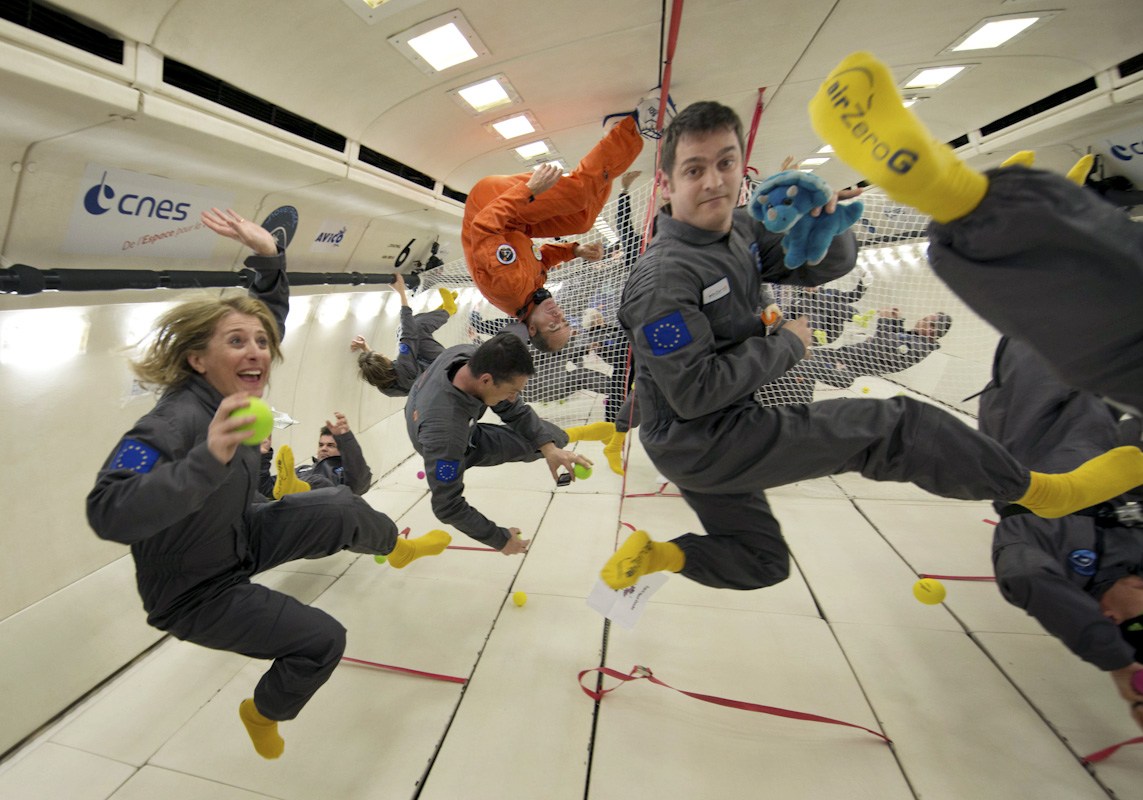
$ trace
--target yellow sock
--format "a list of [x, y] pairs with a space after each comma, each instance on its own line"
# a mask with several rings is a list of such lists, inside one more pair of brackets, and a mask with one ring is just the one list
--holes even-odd
[[256, 707], [251, 697], [242, 701], [239, 708], [240, 717], [257, 752], [265, 759], [275, 759], [281, 756], [284, 750], [284, 741], [277, 731], [277, 722], [269, 719], [262, 715]]
[[451, 536], [443, 530], [433, 530], [423, 535], [412, 539], [398, 538], [393, 550], [388, 555], [388, 563], [396, 569], [401, 569], [420, 557], [438, 555], [451, 543]]
[[1020, 165], [1026, 167], [1032, 167], [1035, 159], [1035, 152], [1030, 150], [1023, 150], [1015, 153], [1011, 156], [1001, 163], [1001, 167], [1008, 167], [1016, 165]]
[[569, 438], [569, 443], [581, 441], [608, 441], [615, 433], [615, 427], [614, 423], [604, 422], [596, 422], [587, 425], [569, 428], [565, 430]]
[[1067, 179], [1078, 185], [1084, 186], [1087, 176], [1091, 171], [1095, 156], [1092, 154], [1087, 154], [1079, 159], [1069, 170], [1066, 174]]
[[965, 165], [948, 146], [936, 140], [913, 113], [904, 108], [892, 74], [886, 66], [869, 53], [857, 52], [848, 56], [830, 73], [808, 105], [812, 124], [823, 141], [833, 146], [838, 157], [899, 202], [912, 206], [931, 216], [938, 222], [948, 222], [968, 214], [981, 202], [988, 188], [988, 178]]
[[438, 290], [442, 299], [442, 308], [447, 311], [450, 316], [455, 314], [457, 310], [456, 300], [458, 296], [457, 292], [452, 292], [444, 287], [439, 287]]
[[297, 478], [294, 468], [294, 459], [292, 450], [288, 445], [284, 445], [279, 448], [275, 458], [275, 465], [277, 473], [272, 497], [276, 500], [286, 495], [309, 491], [311, 488], [309, 484]]
[[685, 564], [685, 556], [682, 550], [672, 542], [652, 542], [645, 531], [635, 531], [611, 557], [600, 572], [601, 578], [612, 589], [619, 590], [635, 584], [641, 576], [660, 571], [680, 572]]
[[612, 437], [608, 440], [604, 448], [604, 454], [613, 472], [620, 475], [626, 474], [623, 467], [623, 447], [627, 433], [616, 431]]
[[1111, 499], [1143, 484], [1143, 451], [1134, 446], [1123, 446], [1108, 451], [1086, 462], [1070, 472], [1058, 474], [1031, 473], [1031, 481], [1026, 494], [1015, 502], [1043, 518], [1058, 518]]

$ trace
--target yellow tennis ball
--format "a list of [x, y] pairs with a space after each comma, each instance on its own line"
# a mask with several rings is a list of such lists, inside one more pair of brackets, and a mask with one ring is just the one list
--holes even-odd
[[575, 463], [573, 468], [576, 479], [586, 479], [591, 477], [592, 469], [578, 463]]
[[917, 581], [913, 587], [913, 593], [917, 600], [926, 605], [934, 605], [942, 603], [946, 596], [946, 591], [944, 586], [939, 580], [932, 578], [924, 578]]
[[231, 412], [230, 417], [244, 417], [253, 415], [256, 419], [253, 424], [239, 429], [245, 431], [251, 431], [250, 435], [241, 444], [257, 446], [270, 435], [273, 427], [273, 414], [269, 405], [259, 397], [250, 397], [247, 404]]
[[524, 606], [527, 601], [527, 596], [525, 592], [521, 591], [517, 591], [512, 594], [512, 601], [516, 606], [520, 607]]
[[387, 562], [387, 556], [382, 554], [376, 554], [374, 557], [375, 562], [379, 564], [383, 564]]

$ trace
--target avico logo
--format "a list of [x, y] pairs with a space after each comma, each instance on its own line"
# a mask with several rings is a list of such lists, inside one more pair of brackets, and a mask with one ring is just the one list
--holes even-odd
[[107, 174], [105, 170], [99, 183], [93, 186], [85, 193], [83, 203], [84, 209], [91, 215], [98, 216], [113, 210], [122, 215], [128, 216], [154, 218], [164, 220], [179, 221], [187, 219], [190, 202], [176, 202], [172, 199], [141, 195], [129, 192], [118, 195], [114, 188], [107, 183]]

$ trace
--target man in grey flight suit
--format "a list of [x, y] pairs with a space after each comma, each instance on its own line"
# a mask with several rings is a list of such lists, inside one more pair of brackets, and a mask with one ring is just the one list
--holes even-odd
[[[575, 463], [591, 466], [583, 457], [562, 449], [570, 441], [566, 432], [537, 416], [534, 410], [517, 397], [534, 370], [529, 349], [516, 334], [505, 330], [478, 347], [467, 343], [446, 349], [416, 381], [406, 401], [405, 416], [410, 441], [424, 460], [424, 473], [432, 494], [432, 506], [435, 516], [476, 540], [507, 555], [524, 552], [528, 541], [520, 538], [518, 529], [500, 526], [469, 505], [464, 496], [463, 472], [470, 467], [492, 466], [513, 461], [528, 462], [544, 457], [555, 478], [560, 467], [571, 473]], [[502, 419], [504, 426], [478, 422], [488, 407]]]
[[[999, 589], [1007, 601], [1025, 610], [1076, 655], [1111, 675], [1118, 691], [1131, 704], [1134, 718], [1143, 727], [1143, 694], [1131, 689], [1131, 675], [1143, 669], [1143, 520], [1139, 504], [1120, 498], [1083, 513], [1049, 521], [997, 505], [1001, 518], [993, 538], [993, 558]], [[979, 428], [1035, 470], [1065, 470], [1121, 442], [1117, 413], [1093, 394], [1065, 386], [1050, 367], [1028, 344], [1004, 337], [998, 346], [991, 383], [980, 398]]]
[[[669, 570], [714, 588], [753, 589], [774, 584], [788, 577], [789, 553], [763, 489], [848, 471], [876, 480], [909, 481], [933, 493], [950, 498], [1004, 500], [1051, 513], [1040, 487], [1072, 486], [1072, 477], [1034, 474], [993, 441], [936, 407], [903, 396], [887, 400], [844, 399], [764, 409], [753, 400], [755, 389], [786, 371], [805, 355], [812, 337], [803, 317], [768, 337], [756, 313], [761, 275], [748, 249], [751, 240], [732, 218], [742, 167], [741, 123], [732, 110], [716, 103], [697, 103], [678, 115], [664, 137], [662, 165], [664, 191], [672, 212], [659, 214], [658, 232], [628, 279], [619, 316], [634, 348], [643, 447], [661, 473], [675, 483], [702, 523], [708, 535], [686, 534], [669, 542], [651, 542], [646, 532], [633, 533], [600, 573], [611, 589], [625, 588], [650, 571]], [[1056, 514], [1065, 514], [1124, 491], [1097, 496], [1113, 486], [1103, 475], [1117, 468], [1100, 461], [1095, 480], [1082, 484]], [[1115, 476], [1134, 482], [1134, 471]]]

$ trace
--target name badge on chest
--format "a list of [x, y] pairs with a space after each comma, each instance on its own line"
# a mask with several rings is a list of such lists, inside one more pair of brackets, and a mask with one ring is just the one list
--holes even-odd
[[708, 304], [723, 297], [728, 295], [730, 292], [729, 280], [726, 276], [711, 285], [703, 289], [702, 296], [702, 300], [704, 305]]

